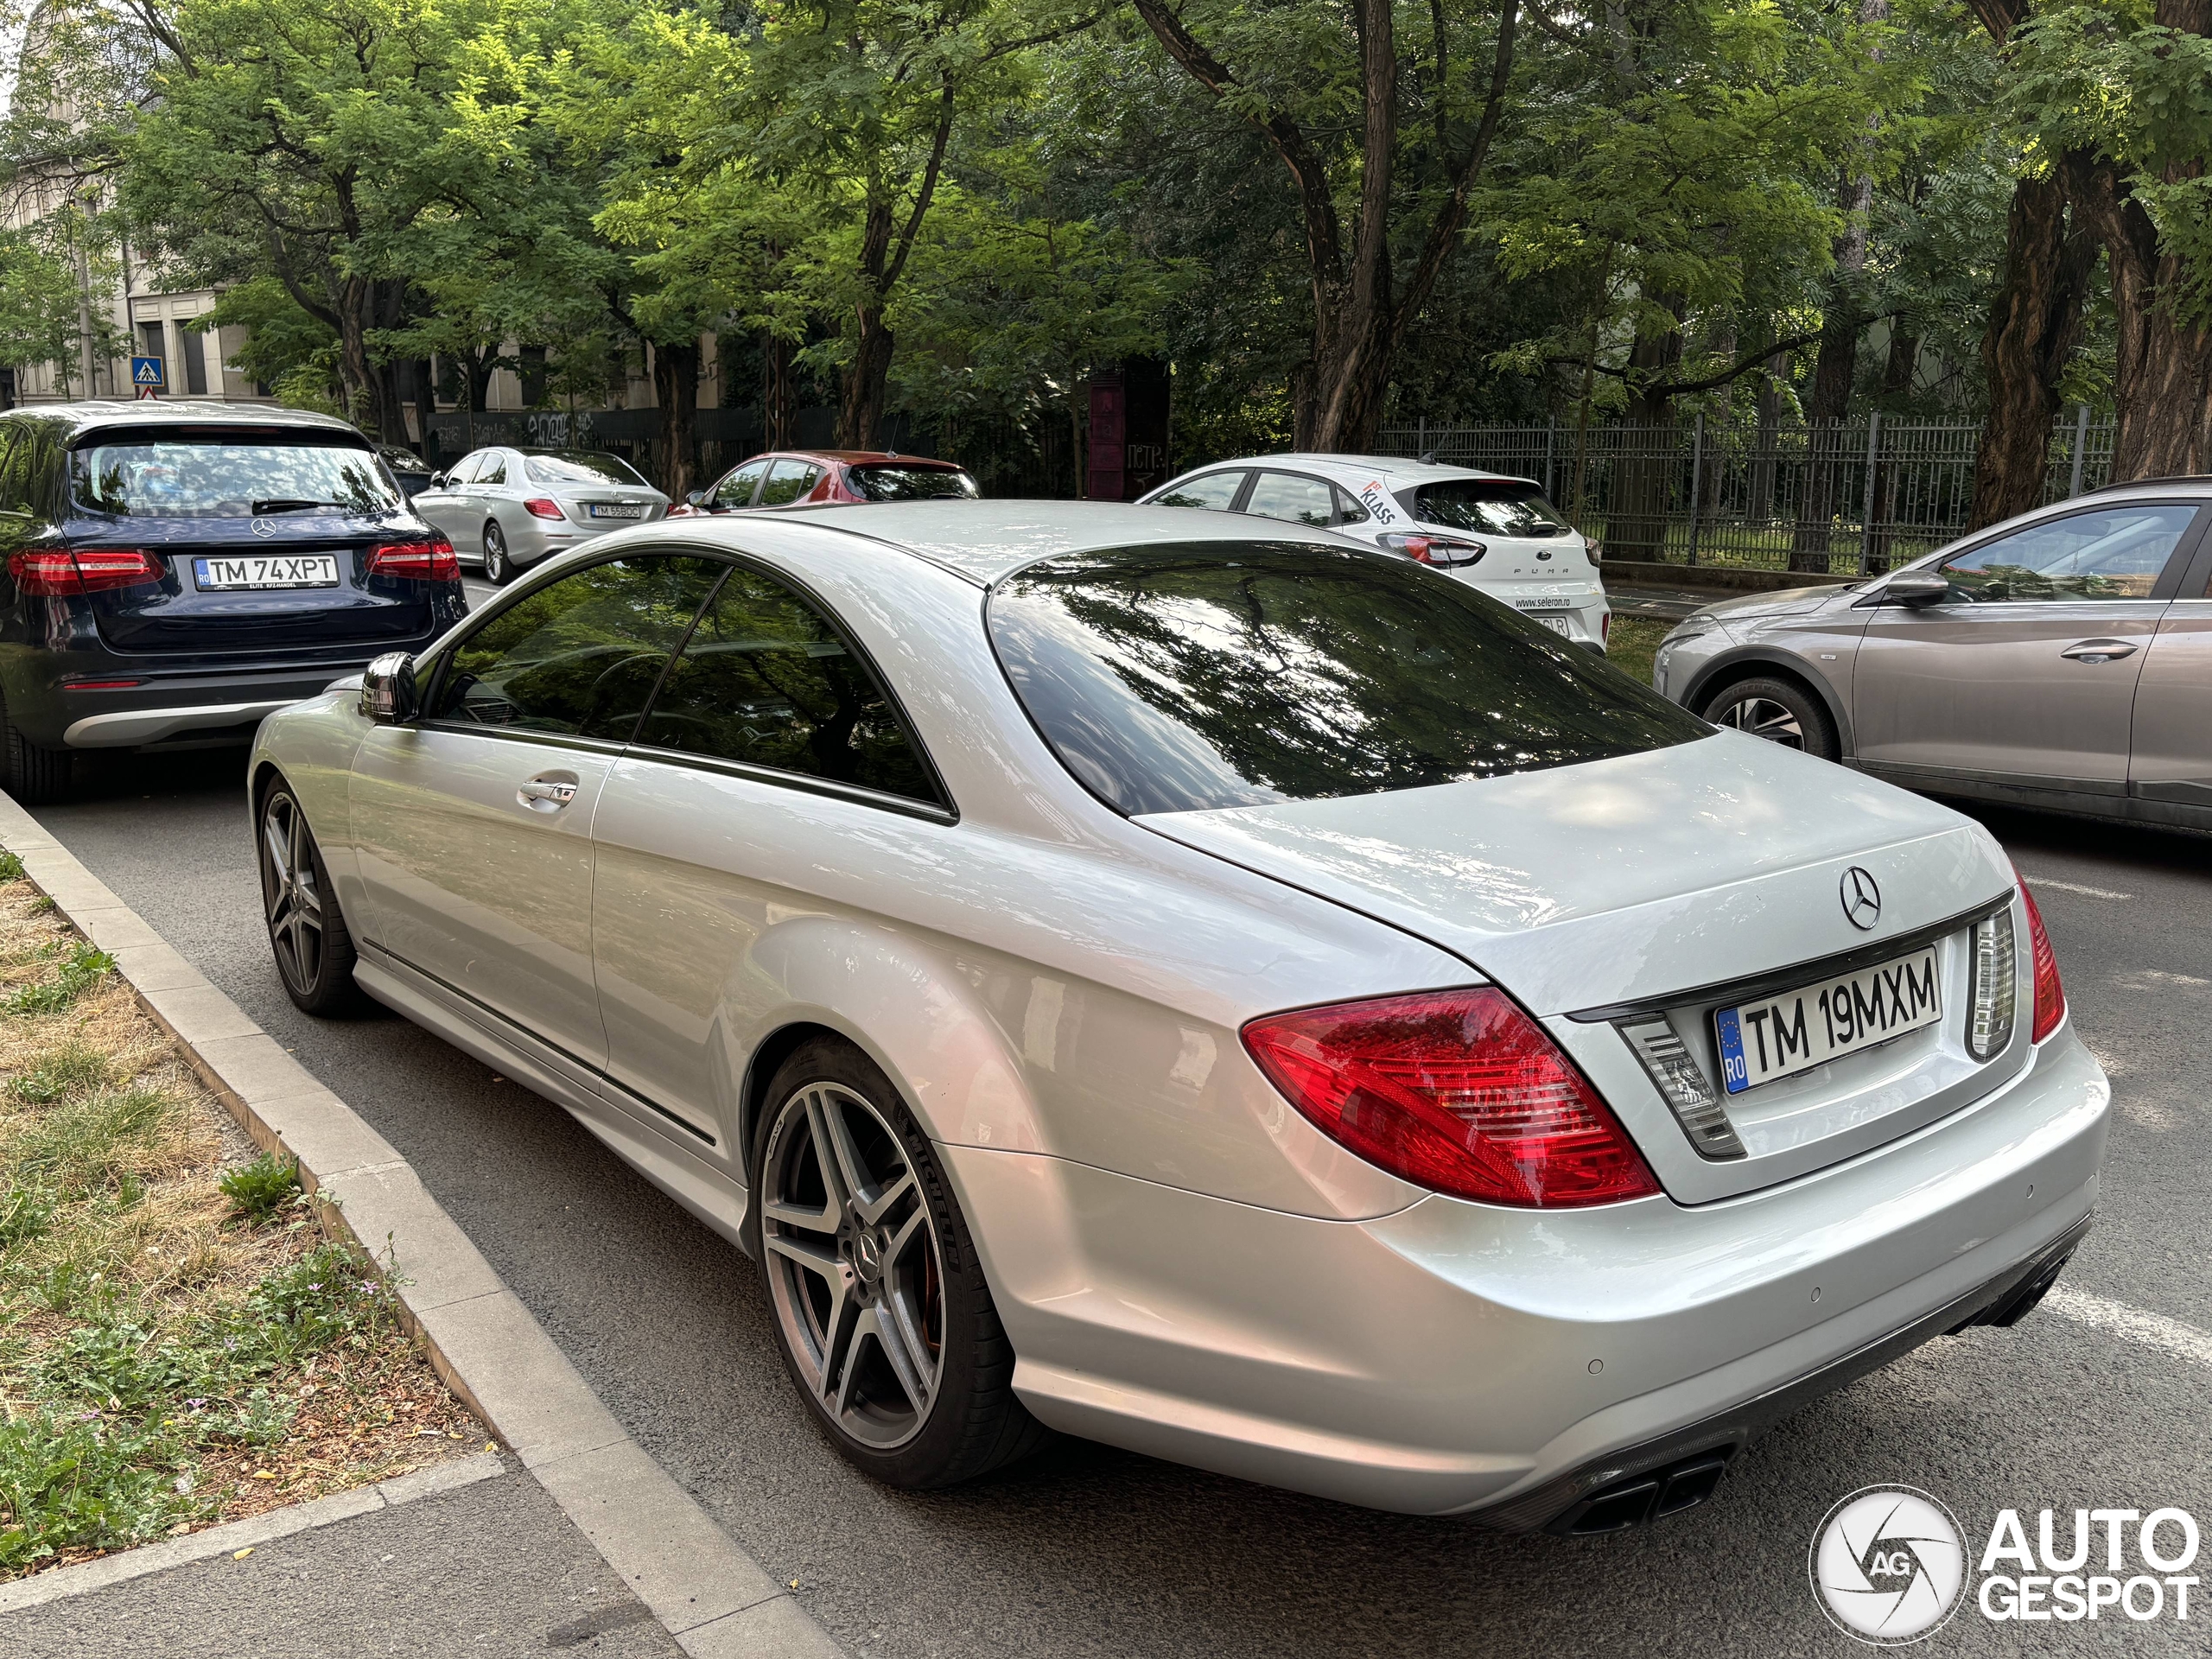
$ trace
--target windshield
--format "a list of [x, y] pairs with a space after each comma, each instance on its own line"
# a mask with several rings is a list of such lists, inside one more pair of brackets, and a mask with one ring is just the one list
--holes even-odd
[[981, 495], [976, 483], [965, 471], [955, 468], [873, 463], [851, 467], [850, 480], [856, 492], [868, 501], [895, 501], [931, 499], [973, 499]]
[[1407, 509], [1416, 520], [1444, 529], [1530, 538], [1554, 537], [1571, 533], [1572, 526], [1544, 497], [1538, 486], [1524, 480], [1468, 479], [1425, 485], [1414, 491]]
[[326, 506], [359, 516], [381, 517], [399, 510], [402, 500], [374, 452], [359, 443], [319, 442], [311, 438], [236, 430], [90, 443], [71, 453], [73, 495], [81, 506], [100, 513], [145, 518], [247, 518], [260, 513]]
[[1033, 565], [999, 583], [988, 601], [988, 627], [1003, 666], [1030, 716], [1073, 776], [1117, 810], [1130, 816], [1381, 792], [1579, 763], [1690, 741], [1712, 729], [1611, 667], [1452, 578], [1387, 556], [1306, 545], [1212, 542], [1064, 555]]
[[525, 470], [530, 481], [550, 484], [561, 483], [612, 484], [632, 487], [649, 487], [644, 479], [619, 457], [605, 453], [567, 451], [526, 455]]

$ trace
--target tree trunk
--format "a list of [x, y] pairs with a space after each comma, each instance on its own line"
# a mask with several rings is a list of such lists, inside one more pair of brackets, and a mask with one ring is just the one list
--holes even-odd
[[433, 421], [435, 412], [435, 390], [431, 361], [426, 359], [410, 360], [415, 404], [422, 451], [427, 454], [430, 450], [433, 436]]
[[1771, 524], [1775, 511], [1776, 455], [1779, 423], [1784, 404], [1783, 381], [1789, 372], [1789, 353], [1778, 352], [1768, 358], [1761, 372], [1760, 387], [1755, 403], [1756, 435], [1755, 451], [1749, 471], [1747, 523], [1762, 527]]
[[764, 438], [763, 448], [771, 451], [791, 447], [796, 391], [792, 381], [792, 353], [790, 340], [772, 331], [764, 331], [762, 339], [763, 378], [762, 403]]
[[2060, 407], [2058, 382], [2081, 342], [2094, 239], [2077, 221], [2069, 228], [2064, 181], [2055, 175], [2019, 180], [2009, 210], [2005, 269], [1981, 346], [1990, 398], [1975, 461], [1969, 531], [1997, 523], [2039, 505], [2044, 486], [2051, 430]]
[[650, 349], [658, 413], [658, 445], [661, 489], [674, 502], [682, 502], [691, 489], [695, 468], [694, 442], [701, 349], [696, 335], [679, 341], [653, 344]]
[[1662, 561], [1677, 459], [1673, 424], [1673, 397], [1664, 387], [1682, 356], [1683, 342], [1679, 323], [1686, 305], [1678, 297], [1660, 300], [1677, 320], [1677, 326], [1654, 335], [1639, 335], [1631, 347], [1628, 367], [1634, 392], [1628, 408], [1624, 435], [1635, 447], [1617, 460], [1605, 540], [1608, 558]]

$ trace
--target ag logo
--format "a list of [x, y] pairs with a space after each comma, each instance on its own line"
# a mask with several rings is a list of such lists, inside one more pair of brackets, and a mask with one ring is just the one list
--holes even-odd
[[1959, 1527], [1946, 1507], [1926, 1493], [1907, 1487], [1870, 1487], [1853, 1493], [1832, 1508], [1815, 1534], [1808, 1567], [1816, 1599], [1832, 1622], [1848, 1635], [1873, 1645], [1910, 1644], [1931, 1634], [1951, 1618], [1963, 1597], [1966, 1558]]

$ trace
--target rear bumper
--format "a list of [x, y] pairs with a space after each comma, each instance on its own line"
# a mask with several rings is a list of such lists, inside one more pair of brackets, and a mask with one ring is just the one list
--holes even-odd
[[[124, 660], [96, 669], [72, 662], [70, 681], [29, 675], [7, 687], [8, 717], [31, 741], [48, 748], [94, 749], [139, 748], [155, 745], [249, 741], [259, 721], [276, 709], [320, 694], [334, 681], [356, 672], [385, 650], [419, 650], [427, 639], [384, 643], [357, 656], [253, 671], [177, 673], [149, 672]], [[78, 690], [78, 679], [134, 681], [132, 684], [109, 689]]]
[[2109, 1089], [2095, 1062], [2069, 1032], [2048, 1043], [2031, 1067], [1978, 1103], [1840, 1166], [1743, 1197], [1688, 1207], [1662, 1198], [1584, 1211], [1520, 1211], [1431, 1196], [1395, 1214], [1356, 1223], [1287, 1216], [1033, 1155], [944, 1147], [1016, 1353], [1015, 1391], [1046, 1425], [1160, 1457], [1370, 1507], [1540, 1529], [1606, 1488], [1699, 1452], [1732, 1449], [1780, 1416], [1988, 1308], [2072, 1246], [2094, 1207], [2109, 1116]]

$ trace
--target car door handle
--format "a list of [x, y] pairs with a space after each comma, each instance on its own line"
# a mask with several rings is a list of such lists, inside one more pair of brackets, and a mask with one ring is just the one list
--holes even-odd
[[2088, 663], [2100, 663], [2122, 658], [2133, 653], [2139, 648], [2133, 644], [2125, 640], [2107, 639], [2086, 640], [2063, 650], [2060, 654], [2065, 658]]
[[557, 811], [573, 802], [579, 785], [573, 779], [550, 774], [541, 774], [524, 782], [518, 790], [518, 798], [522, 804], [541, 811]]

